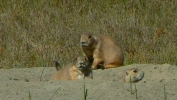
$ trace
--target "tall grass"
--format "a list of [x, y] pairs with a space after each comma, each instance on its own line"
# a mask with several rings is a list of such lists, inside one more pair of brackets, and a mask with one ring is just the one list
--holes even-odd
[[177, 57], [177, 13], [177, 0], [109, 0], [77, 0], [79, 1], [73, 0], [1, 0], [0, 3], [0, 67], [4, 68], [21, 67], [46, 66], [54, 66], [53, 61], [57, 59], [59, 61], [63, 64], [67, 63], [74, 57], [79, 54], [82, 54], [79, 45], [79, 36], [85, 32], [91, 32], [95, 34], [107, 34], [115, 38], [121, 45], [124, 51], [125, 57], [125, 64], [140, 63], [160, 63], [158, 64], [166, 63], [175, 64]]
[[83, 84], [84, 88], [84, 100], [87, 100], [87, 97], [88, 93], [87, 95], [88, 89], [86, 89], [85, 78], [85, 74], [84, 76], [84, 86]]

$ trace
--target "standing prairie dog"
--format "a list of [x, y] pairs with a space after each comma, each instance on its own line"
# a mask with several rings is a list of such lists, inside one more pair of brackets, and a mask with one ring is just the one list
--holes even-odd
[[84, 76], [86, 77], [93, 78], [92, 72], [91, 65], [87, 59], [85, 58], [87, 57], [82, 56], [78, 56], [73, 62], [67, 65], [63, 68], [59, 70], [60, 69], [56, 68], [57, 69], [57, 73], [55, 74], [54, 75], [51, 80], [74, 80], [83, 78]]
[[80, 43], [82, 51], [83, 51], [84, 55], [88, 58], [91, 63], [92, 61], [92, 69], [96, 69], [101, 66], [106, 69], [109, 68], [113, 68], [117, 67], [122, 66], [124, 61], [124, 57], [123, 52], [121, 47], [117, 42], [117, 41], [110, 37], [105, 35], [99, 34], [101, 35], [86, 34], [82, 34], [84, 35], [81, 35]]
[[144, 72], [136, 68], [134, 68], [126, 70], [123, 74], [122, 80], [124, 81], [122, 82], [129, 82], [127, 83], [133, 82], [137, 82], [143, 79], [144, 75]]

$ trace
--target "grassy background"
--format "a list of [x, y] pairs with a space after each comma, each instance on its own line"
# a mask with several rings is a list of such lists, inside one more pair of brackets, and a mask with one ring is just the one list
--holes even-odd
[[135, 63], [156, 63], [160, 64], [164, 63], [177, 64], [177, 1], [175, 0], [0, 0], [0, 68], [24, 67], [45, 66], [54, 66], [54, 60], [60, 61], [63, 65], [69, 62], [77, 55], [82, 55], [81, 51], [79, 47], [79, 36], [85, 32], [91, 32], [95, 34], [107, 34], [115, 38], [121, 45], [124, 51], [125, 57], [125, 65]]

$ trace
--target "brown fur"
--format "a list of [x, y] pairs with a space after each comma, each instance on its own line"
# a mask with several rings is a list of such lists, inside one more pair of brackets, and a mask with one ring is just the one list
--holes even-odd
[[123, 74], [122, 80], [124, 81], [122, 82], [129, 82], [127, 83], [132, 82], [137, 82], [143, 79], [144, 75], [144, 72], [136, 68], [134, 68], [126, 70]]
[[92, 61], [92, 68], [95, 69], [99, 68], [100, 66], [100, 65], [104, 68], [113, 68], [117, 67], [122, 66], [124, 61], [124, 57], [122, 49], [120, 45], [112, 38], [108, 36], [104, 35], [96, 35], [88, 34], [84, 34], [82, 35], [81, 36], [81, 41], [80, 39], [81, 48], [84, 54], [89, 60], [91, 63]]
[[52, 78], [52, 80], [74, 80], [79, 79], [84, 77], [85, 74], [85, 77], [93, 78], [92, 72], [91, 65], [88, 60], [84, 57], [82, 56], [80, 56], [76, 58], [74, 62], [67, 65], [63, 68], [62, 69], [57, 71], [57, 72]]

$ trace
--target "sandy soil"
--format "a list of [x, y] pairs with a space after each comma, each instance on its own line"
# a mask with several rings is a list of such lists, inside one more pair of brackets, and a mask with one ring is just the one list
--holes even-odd
[[[87, 100], [136, 100], [136, 94], [130, 94], [130, 83], [122, 83], [121, 79], [123, 71], [130, 68], [138, 68], [145, 72], [144, 79], [136, 83], [137, 93], [138, 100], [164, 100], [164, 83], [166, 87], [167, 96], [167, 100], [177, 100], [177, 66], [166, 64], [161, 65], [145, 64], [132, 64], [134, 65], [122, 66], [122, 67], [103, 70], [93, 70], [94, 79], [85, 78], [86, 88], [88, 90], [88, 95]], [[46, 67], [44, 70], [44, 67], [40, 67], [36, 68], [28, 68], [0, 69], [0, 100], [29, 100], [29, 93], [30, 91], [32, 100], [83, 100], [83, 89], [84, 79], [77, 80], [71, 81], [51, 81], [50, 78], [56, 71], [54, 67]], [[43, 71], [42, 78], [41, 76], [42, 70]], [[133, 91], [135, 90], [133, 83]]]

